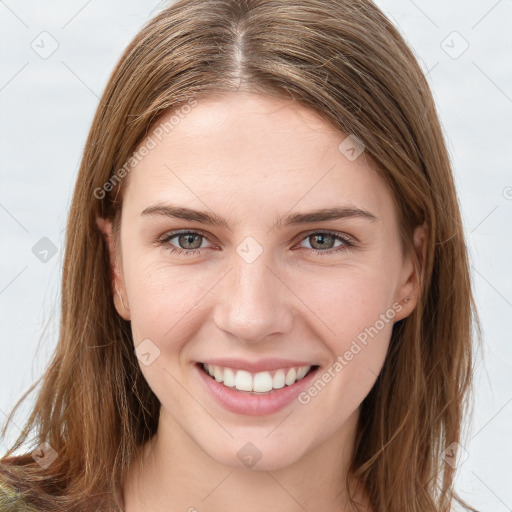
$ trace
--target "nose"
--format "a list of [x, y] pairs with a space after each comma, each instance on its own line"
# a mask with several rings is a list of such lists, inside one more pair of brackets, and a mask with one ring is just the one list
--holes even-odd
[[221, 281], [218, 291], [218, 301], [214, 313], [214, 321], [217, 327], [239, 341], [246, 343], [262, 342], [272, 335], [285, 334], [291, 330], [293, 316], [292, 312], [293, 294], [283, 281], [285, 281], [264, 251], [255, 261], [248, 263], [236, 253], [233, 258], [233, 266], [227, 277]]

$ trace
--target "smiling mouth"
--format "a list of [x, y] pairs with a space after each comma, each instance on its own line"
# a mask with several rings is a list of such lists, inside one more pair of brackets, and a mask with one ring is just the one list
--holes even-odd
[[240, 369], [236, 369], [203, 363], [197, 363], [200, 369], [210, 377], [226, 387], [230, 389], [250, 394], [268, 394], [287, 386], [290, 386], [303, 379], [310, 373], [316, 370], [319, 366], [315, 365], [285, 368], [269, 371], [253, 373]]

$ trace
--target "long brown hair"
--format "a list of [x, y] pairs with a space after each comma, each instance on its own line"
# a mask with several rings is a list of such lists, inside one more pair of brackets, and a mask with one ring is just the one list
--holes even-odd
[[[404, 247], [411, 252], [413, 227], [426, 223], [429, 233], [426, 258], [415, 263], [421, 275], [418, 304], [412, 314], [394, 325], [387, 359], [374, 387], [362, 403], [351, 472], [364, 486], [375, 511], [447, 512], [456, 495], [453, 489], [454, 468], [442, 457], [447, 447], [460, 441], [471, 379], [473, 326], [480, 332], [471, 286], [463, 228], [449, 158], [431, 92], [417, 61], [397, 30], [370, 0], [180, 0], [167, 7], [146, 24], [124, 51], [103, 93], [88, 136], [68, 218], [62, 285], [61, 323], [58, 344], [43, 377], [37, 400], [22, 433], [0, 463], [5, 481], [14, 482], [30, 501], [44, 509], [77, 511], [112, 502], [128, 466], [145, 442], [156, 433], [160, 404], [143, 377], [134, 350], [130, 325], [117, 314], [113, 304], [111, 271], [107, 248], [95, 221], [98, 216], [113, 219], [118, 227], [124, 187], [134, 153], [162, 114], [212, 94], [242, 90], [291, 99], [319, 113], [332, 126], [359, 139], [394, 194]], [[26, 456], [12, 456], [26, 442], [31, 449], [47, 441], [59, 456], [45, 469]], [[37, 381], [15, 406], [3, 430], [3, 436], [17, 407], [37, 385]]]

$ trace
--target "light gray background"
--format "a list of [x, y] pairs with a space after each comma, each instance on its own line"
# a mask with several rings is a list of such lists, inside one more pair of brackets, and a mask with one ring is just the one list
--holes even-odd
[[[163, 4], [155, 1], [88, 0], [50, 1], [0, 0], [0, 265], [1, 354], [0, 359], [0, 422], [29, 384], [39, 377], [57, 340], [63, 239], [66, 217], [85, 140], [100, 96], [108, 78], [121, 53], [144, 22], [158, 12]], [[509, 328], [512, 311], [512, 236], [512, 178], [510, 152], [512, 137], [512, 73], [511, 64], [512, 36], [512, 0], [448, 1], [434, 0], [380, 0], [376, 3], [385, 11], [411, 45], [427, 74], [436, 100], [452, 158], [470, 252], [475, 290], [484, 332], [483, 357], [478, 357], [474, 411], [464, 443], [465, 459], [459, 462], [458, 492], [480, 510], [498, 512], [512, 510], [511, 464], [512, 460], [512, 346]], [[31, 250], [45, 236], [56, 246], [57, 254], [42, 263]], [[47, 52], [53, 43], [59, 46], [53, 54], [44, 59], [31, 47]], [[16, 424], [22, 426], [27, 407], [16, 418]]]

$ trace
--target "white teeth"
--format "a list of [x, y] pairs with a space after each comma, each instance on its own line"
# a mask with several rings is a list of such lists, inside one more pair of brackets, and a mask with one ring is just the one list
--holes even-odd
[[273, 387], [273, 380], [269, 372], [260, 372], [255, 375], [253, 381], [253, 391], [260, 392], [265, 392], [270, 391]]
[[235, 381], [235, 386], [237, 390], [244, 391], [252, 391], [252, 377], [250, 373], [246, 371], [242, 370], [238, 370], [236, 374]]
[[214, 377], [218, 382], [222, 382], [223, 380], [223, 372], [220, 367], [216, 366], [214, 366]]
[[301, 379], [306, 375], [307, 369], [306, 367], [300, 367], [297, 371], [297, 377], [296, 375], [297, 380], [299, 380]]
[[286, 375], [285, 382], [286, 385], [290, 385], [294, 383], [297, 377], [297, 373], [295, 369], [296, 368], [290, 368]]
[[224, 377], [223, 382], [225, 386], [231, 387], [235, 387], [236, 380], [235, 378], [235, 374], [233, 370], [229, 368], [225, 368], [224, 371]]
[[216, 365], [209, 365], [205, 363], [203, 368], [218, 382], [222, 382], [226, 387], [235, 388], [240, 391], [263, 393], [269, 392], [273, 389], [282, 389], [285, 385], [289, 386], [305, 377], [311, 368], [311, 366], [305, 366], [296, 368], [282, 369], [275, 371], [273, 376], [267, 371], [252, 374], [247, 371], [221, 367]]
[[273, 378], [273, 388], [278, 389], [279, 389], [285, 386], [285, 373], [283, 369], [278, 369]]

